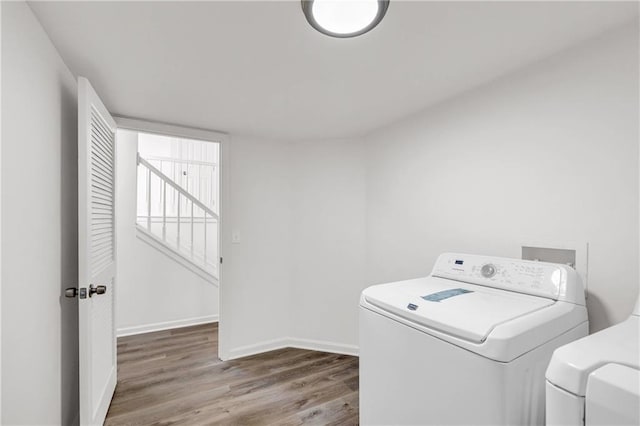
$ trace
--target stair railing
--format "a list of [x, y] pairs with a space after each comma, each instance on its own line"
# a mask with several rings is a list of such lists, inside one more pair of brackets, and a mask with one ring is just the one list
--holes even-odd
[[216, 210], [218, 194], [217, 187], [217, 164], [215, 163], [190, 159], [183, 159], [159, 156], [146, 156], [145, 154], [144, 159], [163, 173], [176, 183], [210, 208]]
[[[137, 225], [150, 235], [213, 276], [217, 278], [217, 271], [218, 257], [217, 253], [218, 227], [219, 218], [218, 214], [179, 185], [157, 168], [138, 154], [137, 158], [138, 168], [138, 201], [142, 198], [140, 191], [144, 190], [144, 211], [138, 204]], [[175, 192], [171, 198], [174, 202], [169, 204], [167, 194], [169, 190]], [[188, 236], [185, 240], [184, 230], [186, 224]], [[158, 191], [157, 200], [153, 200], [153, 194]]]

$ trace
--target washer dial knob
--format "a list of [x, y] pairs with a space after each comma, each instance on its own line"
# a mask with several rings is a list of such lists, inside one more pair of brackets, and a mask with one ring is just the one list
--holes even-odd
[[497, 268], [495, 265], [491, 264], [486, 264], [482, 266], [481, 271], [481, 275], [486, 278], [492, 278], [497, 272]]

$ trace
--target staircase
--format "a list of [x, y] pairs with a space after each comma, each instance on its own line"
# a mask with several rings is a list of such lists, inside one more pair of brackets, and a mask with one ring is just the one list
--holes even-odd
[[137, 214], [136, 223], [138, 236], [205, 278], [217, 281], [219, 277], [219, 269], [218, 239], [219, 228], [217, 175], [214, 164], [195, 161], [166, 158], [142, 158], [138, 153], [137, 160], [138, 165]]

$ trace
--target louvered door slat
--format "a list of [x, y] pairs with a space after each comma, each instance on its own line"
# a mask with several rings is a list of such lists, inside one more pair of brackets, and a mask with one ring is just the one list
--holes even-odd
[[[113, 158], [115, 138], [113, 133], [98, 113], [92, 110], [91, 119], [91, 162], [92, 188], [97, 194], [91, 196], [91, 215], [93, 219], [101, 219], [111, 225], [103, 229], [100, 235], [94, 227], [91, 232], [91, 262], [93, 266], [103, 265], [106, 261], [113, 260], [114, 254], [113, 237], [106, 243], [97, 241], [95, 237], [104, 234], [104, 229], [109, 229], [113, 234], [113, 185], [114, 179]], [[92, 268], [95, 274], [102, 272], [96, 268]]]

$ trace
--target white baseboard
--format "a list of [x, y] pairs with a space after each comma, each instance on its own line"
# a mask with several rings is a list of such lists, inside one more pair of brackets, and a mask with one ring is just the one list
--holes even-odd
[[165, 330], [184, 327], [208, 323], [218, 322], [218, 315], [209, 315], [200, 317], [178, 320], [147, 324], [139, 326], [125, 327], [117, 329], [117, 337], [121, 337], [139, 334]]
[[359, 346], [353, 345], [343, 344], [325, 341], [321, 341], [308, 339], [290, 338], [289, 341], [289, 346], [291, 347], [310, 350], [355, 356], [359, 356]]
[[227, 351], [229, 352], [220, 358], [223, 360], [231, 360], [280, 349], [289, 347], [287, 338], [279, 338], [257, 343], [255, 344], [243, 346]]
[[231, 350], [221, 358], [224, 360], [231, 360], [285, 348], [295, 348], [348, 355], [353, 356], [358, 356], [359, 350], [358, 346], [354, 345], [341, 344], [332, 342], [295, 338], [278, 338], [250, 345], [242, 346]]

